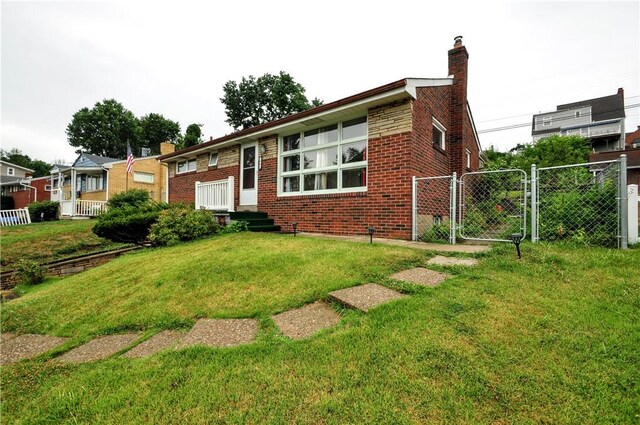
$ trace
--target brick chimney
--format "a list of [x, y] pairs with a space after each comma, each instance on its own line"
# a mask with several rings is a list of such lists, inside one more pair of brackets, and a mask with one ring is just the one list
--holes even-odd
[[449, 75], [453, 77], [453, 81], [450, 104], [451, 126], [448, 130], [449, 134], [448, 140], [449, 150], [449, 164], [450, 172], [456, 171], [459, 175], [465, 172], [466, 166], [464, 135], [465, 120], [467, 105], [467, 83], [468, 61], [469, 56], [466, 49], [462, 43], [462, 36], [458, 36], [454, 38], [454, 45], [452, 49], [448, 51], [448, 63]]
[[169, 142], [163, 142], [161, 143], [160, 144], [160, 151], [161, 155], [164, 155], [169, 154], [175, 152], [175, 145]]

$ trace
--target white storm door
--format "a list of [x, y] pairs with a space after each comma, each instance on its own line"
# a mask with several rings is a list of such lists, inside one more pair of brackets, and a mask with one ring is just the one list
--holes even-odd
[[257, 192], [258, 180], [257, 157], [257, 142], [241, 145], [241, 158], [240, 181], [240, 205], [257, 205]]

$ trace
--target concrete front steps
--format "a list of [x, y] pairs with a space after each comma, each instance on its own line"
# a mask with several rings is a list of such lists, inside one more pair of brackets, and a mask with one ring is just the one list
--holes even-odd
[[282, 227], [274, 224], [274, 220], [269, 218], [267, 213], [250, 211], [240, 211], [238, 212], [233, 212], [229, 213], [230, 219], [234, 221], [244, 221], [248, 222], [249, 231], [258, 232], [280, 232]]

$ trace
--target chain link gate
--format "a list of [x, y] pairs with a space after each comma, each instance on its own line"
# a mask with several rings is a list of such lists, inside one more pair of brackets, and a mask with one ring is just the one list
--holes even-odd
[[532, 166], [533, 195], [532, 204], [532, 238], [533, 242], [544, 241], [571, 241], [600, 246], [626, 248], [626, 210], [626, 157], [617, 160], [539, 168]]
[[[465, 173], [458, 180], [456, 175], [419, 178], [413, 176], [412, 239], [427, 242], [447, 242], [455, 244], [457, 237], [468, 240], [511, 242], [510, 236], [518, 232], [524, 239], [527, 234], [527, 216], [531, 217], [531, 239], [534, 243], [540, 241], [567, 241], [626, 249], [628, 240], [627, 157], [623, 154], [617, 160], [539, 168], [533, 165], [531, 169], [531, 181], [527, 181], [527, 173], [519, 169], [481, 171]], [[530, 182], [531, 194], [526, 191]], [[529, 208], [527, 200], [530, 196], [531, 203]]]
[[527, 203], [527, 175], [523, 170], [515, 169], [508, 170], [483, 171], [466, 173], [461, 176], [459, 187], [459, 237], [469, 240], [511, 242], [510, 236], [515, 233], [520, 233], [522, 238], [526, 237]]

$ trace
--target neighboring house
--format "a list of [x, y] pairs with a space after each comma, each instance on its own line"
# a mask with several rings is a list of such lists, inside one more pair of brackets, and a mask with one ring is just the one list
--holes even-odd
[[558, 105], [556, 111], [537, 114], [533, 116], [532, 129], [532, 136], [534, 142], [540, 139], [554, 134], [569, 135], [580, 135], [590, 141], [593, 152], [623, 149], [625, 141], [625, 121], [624, 90], [620, 87], [617, 93], [613, 95], [566, 104]]
[[300, 231], [350, 235], [365, 234], [368, 226], [374, 226], [376, 237], [410, 239], [412, 230], [412, 176], [435, 176], [477, 170], [479, 166], [480, 146], [467, 99], [467, 74], [468, 54], [460, 38], [456, 37], [454, 48], [449, 51], [449, 76], [445, 78], [407, 78], [271, 122], [241, 131], [160, 157], [169, 168], [169, 202], [196, 202], [196, 208], [232, 211], [243, 210], [266, 212], [279, 225], [289, 231], [296, 222]]
[[[127, 159], [117, 159], [82, 153], [78, 157], [71, 166], [55, 166], [51, 171], [52, 190], [50, 199], [61, 202], [61, 216], [93, 216], [105, 209], [107, 200], [115, 194], [131, 189], [146, 189], [150, 194], [151, 198], [157, 201], [167, 201], [166, 186], [167, 175], [166, 168], [156, 160], [160, 156], [152, 156], [135, 158], [132, 175], [126, 172]], [[174, 151], [174, 145], [170, 143], [161, 143], [161, 151], [164, 155]]]
[[625, 143], [625, 144], [627, 148], [640, 148], [640, 126], [638, 126], [638, 127], [634, 132], [628, 133], [626, 134]]
[[25, 207], [36, 199], [34, 191], [30, 186], [29, 182], [33, 173], [33, 170], [14, 164], [0, 160], [0, 186], [2, 195], [12, 197], [16, 209]]

